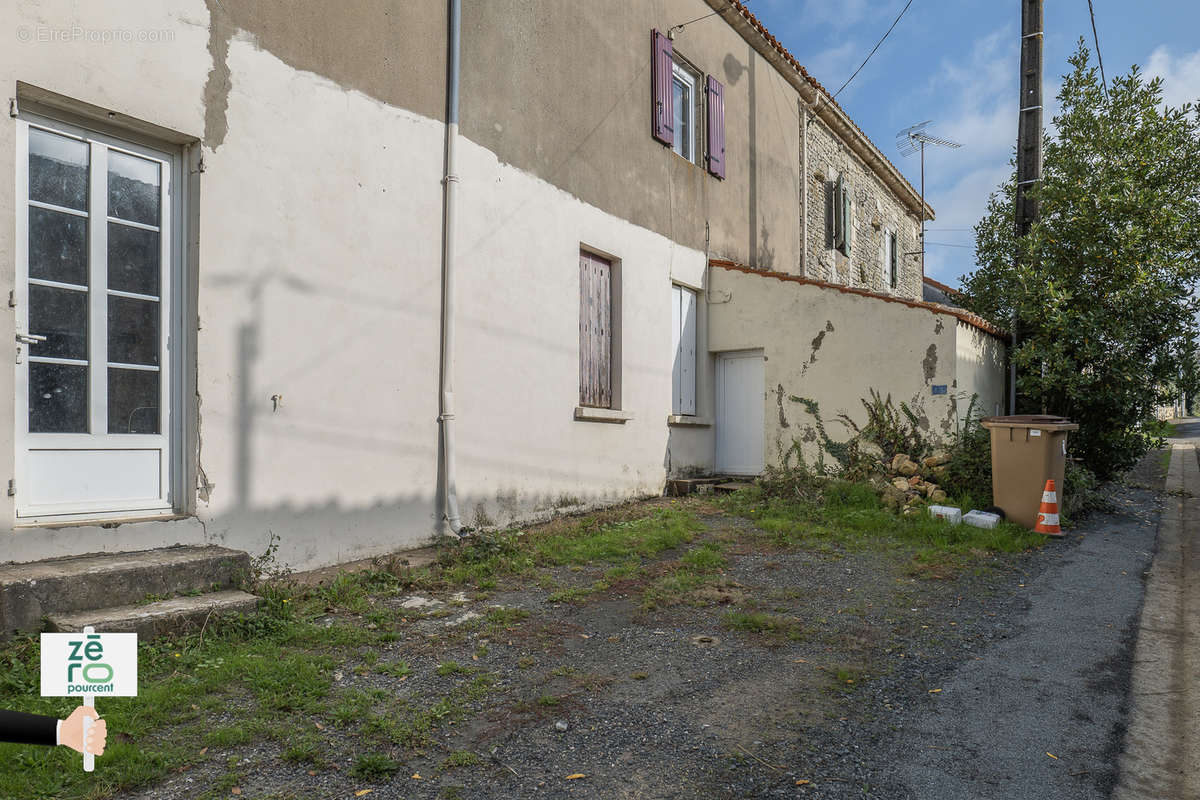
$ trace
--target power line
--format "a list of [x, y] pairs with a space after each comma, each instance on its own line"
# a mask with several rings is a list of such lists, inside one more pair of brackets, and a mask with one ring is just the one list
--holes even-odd
[[1098, 38], [1094, 14], [1093, 1], [1088, 0], [1089, 11], [1097, 58], [1101, 74], [1106, 101], [1109, 99], [1108, 90]]
[[831, 97], [835, 99], [858, 74], [890, 34], [911, 5], [914, 0], [909, 0], [880, 40], [875, 45], [864, 60], [854, 72]]
[[931, 241], [927, 241], [926, 244], [929, 245], [934, 245], [951, 247], [973, 249], [976, 245], [955, 244]]

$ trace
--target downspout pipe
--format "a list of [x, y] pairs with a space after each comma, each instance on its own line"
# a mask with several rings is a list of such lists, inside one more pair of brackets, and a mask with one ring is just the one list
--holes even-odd
[[459, 179], [456, 170], [456, 145], [458, 137], [460, 68], [461, 0], [448, 0], [449, 14], [446, 127], [445, 134], [445, 172], [443, 182], [442, 296], [439, 404], [439, 424], [442, 486], [441, 519], [454, 535], [461, 535], [462, 525], [458, 507], [455, 466], [455, 440], [454, 433], [455, 411], [454, 393], [455, 281], [456, 202]]

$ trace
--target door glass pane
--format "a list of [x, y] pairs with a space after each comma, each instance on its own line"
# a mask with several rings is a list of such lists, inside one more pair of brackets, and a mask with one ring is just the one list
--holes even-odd
[[29, 199], [83, 211], [87, 211], [89, 147], [85, 142], [54, 134], [35, 128], [29, 128]]
[[159, 222], [160, 180], [160, 163], [114, 151], [110, 151], [108, 159], [108, 215], [145, 224], [158, 226]]
[[108, 297], [108, 362], [148, 365], [159, 365], [159, 302], [112, 296]]
[[160, 260], [159, 233], [118, 223], [109, 222], [108, 227], [108, 289], [158, 296], [159, 292]]
[[32, 206], [28, 209], [29, 235], [28, 243], [29, 277], [84, 286], [88, 285], [88, 275], [87, 218]]
[[46, 336], [46, 341], [29, 345], [32, 356], [81, 359], [88, 359], [87, 315], [88, 293], [66, 289], [29, 285], [29, 321], [30, 333]]
[[34, 362], [29, 362], [29, 429], [31, 433], [50, 432], [87, 433], [88, 411], [88, 368], [84, 366]]
[[156, 434], [160, 432], [159, 415], [159, 372], [116, 368], [108, 368], [108, 433], [131, 433]]

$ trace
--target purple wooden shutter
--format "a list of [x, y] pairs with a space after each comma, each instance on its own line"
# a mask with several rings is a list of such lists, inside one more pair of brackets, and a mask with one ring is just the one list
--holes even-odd
[[707, 125], [708, 171], [717, 178], [724, 179], [726, 174], [723, 85], [709, 74], [706, 81], [707, 107]]
[[674, 141], [673, 120], [673, 45], [670, 39], [654, 29], [652, 39], [652, 136], [667, 146], [672, 146]]

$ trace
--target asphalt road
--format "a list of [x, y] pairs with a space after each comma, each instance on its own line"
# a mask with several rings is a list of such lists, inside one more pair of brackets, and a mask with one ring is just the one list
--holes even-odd
[[1175, 421], [1176, 429], [1176, 435], [1170, 439], [1172, 442], [1183, 443], [1188, 443], [1200, 445], [1200, 418], [1193, 417]]
[[1028, 582], [1028, 611], [1019, 632], [962, 665], [931, 698], [930, 709], [906, 724], [896, 767], [914, 798], [954, 800], [988, 798], [1054, 800], [1109, 797], [1117, 778], [1117, 760], [1122, 744], [1133, 654], [1144, 590], [1143, 573], [1149, 566], [1155, 545], [1159, 500], [1153, 492], [1120, 487], [1113, 497], [1116, 513], [1096, 516], [1071, 533], [1071, 540], [1050, 546], [1061, 548], [1061, 562]]

